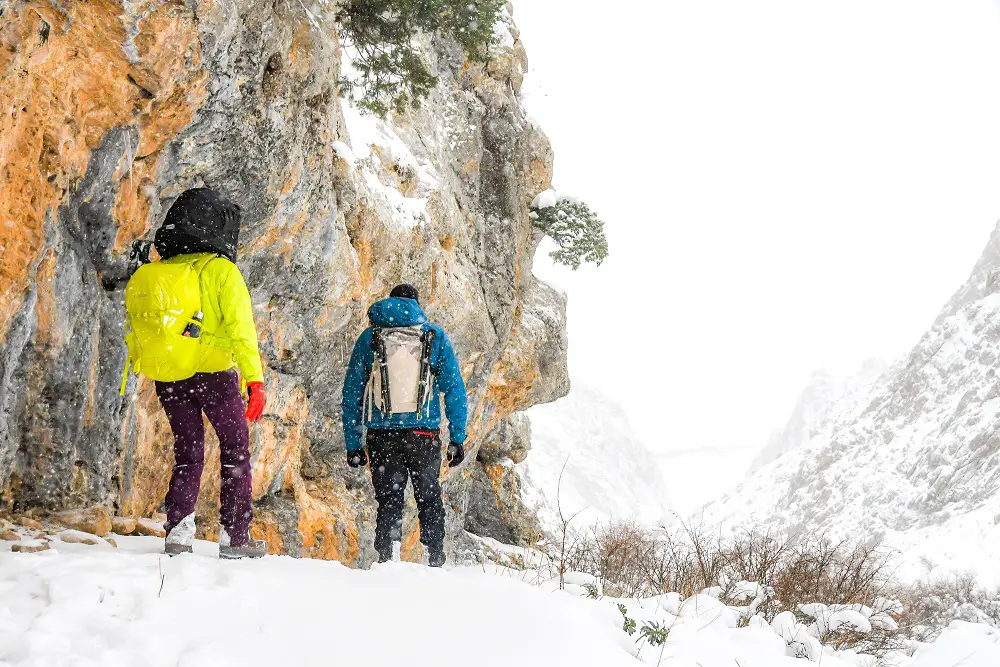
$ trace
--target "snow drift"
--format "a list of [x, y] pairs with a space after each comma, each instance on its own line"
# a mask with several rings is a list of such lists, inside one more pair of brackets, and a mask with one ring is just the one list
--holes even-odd
[[[120, 548], [66, 544], [39, 554], [9, 553], [0, 541], [0, 664], [4, 667], [175, 667], [270, 667], [277, 664], [326, 666], [335, 663], [371, 665], [508, 666], [599, 665], [603, 667], [669, 664], [673, 667], [795, 667], [806, 663], [793, 657], [800, 626], [786, 617], [771, 625], [752, 619], [748, 627], [737, 627], [738, 614], [707, 593], [682, 600], [675, 593], [644, 600], [587, 599], [573, 594], [579, 585], [560, 592], [551, 579], [529, 584], [523, 573], [492, 564], [441, 571], [404, 563], [390, 563], [365, 571], [348, 569], [339, 563], [271, 556], [260, 561], [224, 562], [211, 557], [216, 545], [198, 541], [195, 554], [170, 559], [157, 553], [162, 542], [154, 538], [123, 537]], [[956, 623], [936, 642], [896, 665], [912, 667], [985, 667], [1000, 664], [1000, 634], [989, 627]], [[828, 667], [870, 667], [873, 663], [863, 656], [825, 651], [821, 662]], [[655, 625], [665, 630], [660, 644], [645, 639], [651, 633], [626, 632], [622, 621], [632, 619], [641, 629]], [[842, 614], [847, 622], [864, 623], [863, 615]], [[573, 580], [586, 585], [586, 575], [570, 575]]]

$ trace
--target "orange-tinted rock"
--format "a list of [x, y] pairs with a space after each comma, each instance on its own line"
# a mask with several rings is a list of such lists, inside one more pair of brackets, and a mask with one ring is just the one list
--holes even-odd
[[0, 540], [9, 541], [17, 541], [21, 539], [19, 534], [18, 534], [12, 530], [4, 530], [0, 535]]
[[[0, 224], [5, 230], [0, 243], [0, 340], [5, 334], [31, 279], [30, 271], [44, 244], [44, 226], [47, 212], [61, 200], [83, 174], [92, 151], [110, 128], [138, 122], [141, 137], [135, 154], [140, 157], [151, 156], [190, 121], [204, 97], [206, 73], [197, 66], [200, 56], [198, 34], [191, 12], [169, 2], [148, 9], [135, 27], [140, 31], [133, 44], [138, 62], [130, 63], [125, 45], [130, 42], [120, 3], [96, 0], [86, 3], [69, 3], [64, 11], [47, 2], [14, 3], [6, 10], [0, 34], [0, 102], [0, 108], [11, 111], [0, 116]], [[124, 243], [139, 235], [129, 222], [137, 219], [145, 226], [144, 216], [124, 218], [120, 241]]]
[[110, 533], [112, 529], [112, 516], [110, 510], [104, 507], [99, 506], [81, 510], [73, 510], [59, 513], [57, 517], [60, 522], [69, 528], [86, 533], [90, 533], [102, 537]]
[[135, 519], [117, 516], [112, 518], [112, 532], [119, 535], [130, 535], [137, 530], [137, 523]]
[[11, 550], [12, 552], [25, 553], [35, 553], [44, 551], [50, 549], [50, 545], [46, 542], [40, 542], [42, 543], [16, 544], [12, 545]]
[[66, 543], [87, 545], [94, 546], [105, 543], [105, 540], [95, 535], [89, 534], [84, 531], [69, 530], [58, 533], [58, 536], [61, 541]]
[[268, 553], [276, 555], [283, 553], [284, 549], [283, 538], [280, 525], [277, 518], [273, 513], [266, 510], [256, 509], [254, 519], [250, 527], [250, 534], [252, 539], [263, 540], [268, 543]]
[[137, 520], [136, 531], [139, 535], [157, 537], [162, 538], [166, 537], [166, 533], [163, 527], [162, 523], [145, 518], [141, 518]]

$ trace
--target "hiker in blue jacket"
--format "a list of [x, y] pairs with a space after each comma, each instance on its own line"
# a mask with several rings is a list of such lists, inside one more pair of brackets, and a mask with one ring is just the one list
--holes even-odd
[[442, 418], [440, 394], [444, 393], [444, 408], [449, 424], [448, 464], [456, 468], [464, 459], [467, 413], [466, 387], [451, 343], [442, 327], [429, 321], [419, 306], [419, 292], [410, 284], [395, 286], [389, 297], [372, 305], [368, 312], [371, 326], [363, 332], [355, 344], [343, 388], [342, 412], [348, 464], [356, 469], [370, 462], [372, 480], [377, 502], [375, 549], [380, 563], [392, 560], [394, 545], [402, 540], [404, 492], [408, 480], [412, 482], [419, 513], [420, 537], [429, 566], [440, 567], [444, 564], [445, 515], [439, 480], [441, 463], [440, 427]]

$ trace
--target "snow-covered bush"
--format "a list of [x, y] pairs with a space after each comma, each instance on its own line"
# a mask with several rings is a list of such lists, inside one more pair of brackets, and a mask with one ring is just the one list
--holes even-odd
[[625, 598], [643, 597], [662, 593], [666, 588], [657, 573], [661, 566], [658, 551], [660, 544], [656, 534], [634, 521], [619, 521], [593, 526], [588, 534], [583, 535], [572, 541], [567, 558], [569, 569], [579, 572], [587, 572], [597, 576], [605, 594], [612, 597]]
[[[895, 570], [890, 551], [871, 543], [834, 542], [815, 535], [795, 540], [753, 528], [727, 537], [698, 526], [683, 526], [677, 530], [655, 529], [632, 521], [614, 521], [594, 526], [573, 538], [568, 560], [572, 581], [586, 579], [580, 572], [591, 575], [600, 599], [622, 605], [624, 620], [636, 639], [647, 625], [647, 635], [659, 628], [669, 633], [690, 606], [700, 608], [699, 617], [709, 608], [722, 627], [767, 629], [782, 637], [790, 656], [819, 661], [822, 656], [832, 656], [863, 667], [887, 666], [933, 639], [957, 620], [1000, 628], [1000, 588], [983, 589], [972, 574], [924, 581], [905, 586], [892, 579]], [[588, 595], [582, 587], [577, 595]]]
[[806, 617], [808, 623], [807, 632], [823, 645], [839, 651], [849, 650], [882, 658], [890, 652], [906, 650], [910, 643], [901, 632], [897, 618], [903, 611], [903, 606], [898, 601], [877, 597], [872, 606], [860, 604], [829, 604], [815, 603], [797, 606], [799, 617]]
[[570, 569], [591, 573], [599, 578], [606, 594], [626, 597], [661, 594], [670, 590], [689, 596], [707, 590], [731, 604], [749, 604], [765, 589], [773, 591], [754, 613], [764, 613], [769, 623], [780, 611], [796, 611], [796, 605], [822, 600], [830, 604], [871, 604], [889, 585], [889, 553], [876, 544], [855, 545], [816, 537], [789, 539], [767, 531], [751, 529], [725, 537], [699, 526], [686, 525], [674, 530], [654, 529], [632, 521], [614, 521], [595, 525], [575, 539], [568, 559]]
[[535, 228], [555, 241], [560, 248], [550, 254], [555, 261], [577, 270], [584, 261], [600, 265], [608, 255], [608, 244], [604, 229], [604, 224], [590, 208], [583, 202], [571, 197], [557, 195], [555, 191], [550, 189], [543, 192], [536, 196], [531, 205], [531, 215]]
[[391, 111], [402, 112], [419, 104], [437, 84], [437, 77], [431, 72], [415, 40], [420, 34], [434, 34], [449, 37], [461, 44], [469, 60], [481, 62], [487, 59], [490, 47], [496, 40], [494, 28], [504, 8], [504, 0], [346, 0], [339, 8], [340, 37], [353, 50], [352, 67], [357, 76], [342, 81], [342, 89], [349, 96], [356, 89], [360, 90], [358, 106], [383, 117]]
[[952, 621], [959, 620], [974, 623], [981, 623], [1000, 628], [1000, 587], [986, 588], [981, 586], [974, 573], [962, 573], [923, 579], [911, 586], [901, 588], [898, 594], [905, 609], [902, 614], [901, 623], [906, 634], [922, 641], [929, 641], [936, 638]]
[[902, 606], [887, 595], [890, 585], [888, 552], [873, 544], [854, 545], [811, 537], [794, 541], [765, 531], [751, 530], [725, 537], [698, 526], [685, 526], [676, 530], [653, 529], [631, 521], [616, 521], [597, 525], [575, 540], [569, 558], [569, 568], [596, 576], [605, 597], [658, 599], [671, 590], [678, 600], [715, 600], [724, 605], [734, 627], [770, 626], [787, 641], [791, 655], [815, 659], [825, 646], [837, 651], [853, 651], [879, 657], [905, 648], [898, 621]]

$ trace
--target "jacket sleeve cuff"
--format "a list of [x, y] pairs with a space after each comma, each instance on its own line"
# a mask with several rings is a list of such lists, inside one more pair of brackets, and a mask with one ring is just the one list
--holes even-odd
[[363, 449], [363, 445], [364, 445], [361, 433], [350, 432], [345, 429], [345, 444], [347, 452], [354, 452]]
[[246, 368], [240, 367], [240, 373], [243, 379], [244, 383], [249, 384], [255, 382], [264, 383], [264, 377], [262, 371], [254, 368]]

